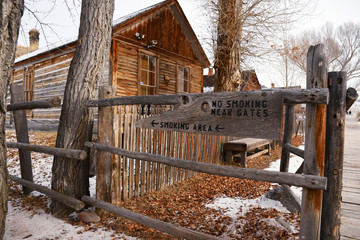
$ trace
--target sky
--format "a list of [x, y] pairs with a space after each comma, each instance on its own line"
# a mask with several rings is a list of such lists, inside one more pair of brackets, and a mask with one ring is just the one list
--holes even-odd
[[[28, 33], [30, 29], [35, 28], [40, 29], [40, 48], [44, 48], [51, 43], [57, 42], [76, 37], [78, 31], [81, 0], [25, 0], [27, 8], [35, 11], [35, 15], [26, 10], [22, 19], [22, 25], [20, 30], [19, 45], [28, 46]], [[314, 11], [310, 16], [303, 19], [294, 27], [293, 33], [298, 33], [306, 30], [317, 29], [327, 22], [331, 22], [336, 27], [344, 23], [349, 22], [360, 23], [360, 16], [359, 12], [360, 6], [360, 0], [317, 0]], [[208, 33], [206, 25], [206, 12], [201, 8], [202, 0], [178, 0], [200, 41], [203, 42], [202, 39], [206, 38]], [[135, 0], [131, 1], [119, 0], [115, 0], [114, 20], [115, 19], [162, 1], [160, 0]], [[258, 75], [261, 84], [269, 87], [274, 80], [278, 86], [282, 83], [276, 81], [277, 75], [270, 63], [264, 63], [254, 66]], [[203, 49], [208, 53], [209, 46], [203, 44]], [[40, 25], [34, 15], [46, 24]]]

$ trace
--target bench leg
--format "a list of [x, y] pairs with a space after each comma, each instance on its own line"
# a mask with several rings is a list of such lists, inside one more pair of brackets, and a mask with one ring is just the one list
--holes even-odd
[[245, 151], [243, 152], [241, 152], [241, 156], [240, 163], [241, 167], [242, 167], [246, 168], [246, 164], [247, 152]]
[[225, 153], [225, 160], [224, 158], [225, 162], [225, 163], [230, 164], [231, 164], [233, 159], [233, 155], [231, 150], [226, 150]]
[[268, 155], [271, 155], [271, 144], [270, 142], [267, 146], [268, 150]]

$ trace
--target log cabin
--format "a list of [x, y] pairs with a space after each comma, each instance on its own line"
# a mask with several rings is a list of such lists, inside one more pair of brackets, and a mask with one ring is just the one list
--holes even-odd
[[[113, 21], [112, 44], [107, 63], [104, 66], [99, 84], [115, 86], [117, 96], [155, 95], [183, 93], [185, 92], [194, 93], [202, 92], [203, 86], [203, 69], [210, 65], [209, 61], [177, 0], [167, 0]], [[75, 52], [77, 39], [73, 39], [45, 50], [36, 50], [16, 58], [13, 69], [11, 84], [22, 84], [24, 87], [25, 101], [46, 99], [57, 96], [63, 98], [67, 76], [70, 64]], [[27, 113], [29, 128], [35, 130], [56, 130], [61, 110], [61, 107], [50, 109], [37, 109]], [[40, 36], [30, 30], [30, 43]], [[7, 126], [12, 125], [10, 114], [7, 119]]]

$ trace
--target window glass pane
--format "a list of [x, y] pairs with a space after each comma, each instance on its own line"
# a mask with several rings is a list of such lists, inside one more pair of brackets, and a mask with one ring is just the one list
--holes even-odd
[[155, 88], [153, 87], [148, 87], [148, 90], [147, 95], [154, 95], [155, 93]]
[[148, 57], [150, 58], [149, 61], [149, 71], [151, 71], [155, 72], [156, 70], [156, 58], [154, 57]]
[[180, 92], [184, 92], [184, 83], [183, 79], [178, 79], [178, 91]]
[[189, 68], [184, 68], [184, 92], [190, 92], [189, 89], [189, 85], [190, 73]]
[[148, 81], [147, 76], [148, 75], [147, 71], [141, 70], [140, 83], [140, 85], [148, 85]]
[[142, 95], [140, 96], [147, 95], [146, 92], [146, 87], [144, 86], [140, 86], [140, 93], [138, 94]]
[[185, 81], [189, 81], [190, 78], [189, 73], [189, 68], [184, 68], [184, 77]]
[[151, 72], [150, 74], [149, 72], [149, 80], [148, 85], [153, 86], [155, 86], [155, 76], [156, 78], [155, 72]]
[[141, 54], [141, 69], [148, 69], [148, 57], [145, 55]]

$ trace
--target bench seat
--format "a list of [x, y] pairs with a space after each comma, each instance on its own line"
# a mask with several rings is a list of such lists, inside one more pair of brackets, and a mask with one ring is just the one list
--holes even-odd
[[[233, 156], [239, 154], [240, 154], [240, 164], [242, 167], [246, 167], [246, 160], [250, 158], [254, 158], [258, 156], [262, 155], [266, 153], [270, 155], [270, 145], [271, 141], [267, 139], [247, 138], [241, 138], [243, 139], [239, 139], [223, 143], [223, 153], [224, 161], [227, 163], [231, 164], [233, 160]], [[265, 149], [254, 153], [254, 151], [265, 146]]]

